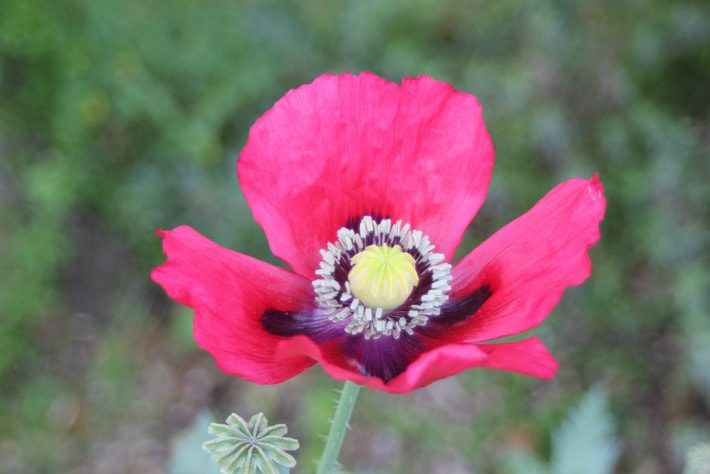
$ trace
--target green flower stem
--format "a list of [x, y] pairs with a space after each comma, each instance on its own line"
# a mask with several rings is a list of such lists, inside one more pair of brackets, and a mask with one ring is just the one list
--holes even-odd
[[348, 423], [350, 418], [360, 390], [360, 386], [350, 381], [346, 381], [343, 386], [334, 417], [332, 421], [330, 431], [326, 441], [326, 444], [317, 468], [317, 474], [332, 474], [348, 428]]

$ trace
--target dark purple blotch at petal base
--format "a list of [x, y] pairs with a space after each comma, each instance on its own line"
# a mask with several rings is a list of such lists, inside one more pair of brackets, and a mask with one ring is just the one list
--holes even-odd
[[266, 330], [272, 334], [280, 336], [288, 336], [305, 335], [318, 344], [322, 344], [338, 337], [346, 335], [345, 328], [348, 322], [334, 322], [328, 319], [323, 310], [317, 308], [290, 312], [270, 309], [265, 311], [262, 316], [262, 325]]
[[426, 326], [421, 329], [428, 333], [447, 328], [458, 323], [466, 320], [474, 315], [492, 295], [492, 291], [489, 285], [483, 285], [466, 296], [462, 298], [454, 299], [449, 299], [441, 308], [440, 315], [429, 320]]
[[348, 336], [343, 343], [343, 351], [348, 363], [364, 375], [377, 377], [386, 382], [405, 371], [409, 364], [415, 360], [419, 355], [427, 349], [423, 342], [416, 334], [410, 335], [404, 332], [399, 338], [385, 337], [374, 339], [366, 339], [360, 335]]
[[272, 310], [267, 310], [262, 317], [262, 324], [266, 330], [275, 335], [286, 336], [306, 335], [318, 344], [333, 343], [340, 345], [340, 350], [347, 364], [362, 374], [379, 377], [384, 381], [388, 381], [404, 371], [407, 367], [425, 348], [415, 335], [402, 334], [399, 339], [384, 337], [376, 339], [366, 339], [361, 335], [349, 335], [344, 329], [347, 323], [343, 322], [338, 323], [330, 321], [321, 310], [313, 309], [305, 311], [287, 312]]
[[437, 336], [448, 328], [474, 315], [490, 296], [492, 292], [489, 286], [482, 286], [463, 298], [448, 301], [442, 308], [440, 316], [429, 319], [427, 325], [416, 329], [412, 335], [403, 332], [399, 338], [385, 337], [374, 339], [366, 339], [362, 334], [352, 335], [345, 332], [346, 321], [334, 322], [328, 319], [324, 311], [319, 308], [289, 312], [269, 309], [262, 316], [262, 326], [272, 334], [282, 336], [306, 335], [317, 344], [332, 343], [340, 344], [343, 357], [347, 363], [364, 375], [377, 377], [386, 382], [400, 374], [423, 352], [427, 350], [423, 336]]

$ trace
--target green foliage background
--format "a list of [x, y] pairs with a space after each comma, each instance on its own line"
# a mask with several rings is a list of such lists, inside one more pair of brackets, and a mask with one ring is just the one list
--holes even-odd
[[362, 396], [342, 460], [354, 472], [502, 472], [505, 459], [521, 449], [549, 459], [552, 431], [583, 392], [596, 383], [606, 387], [619, 427], [621, 457], [617, 472], [671, 472], [679, 469], [684, 451], [696, 441], [710, 439], [710, 113], [710, 9], [704, 1], [643, 0], [586, 2], [581, 0], [503, 1], [426, 0], [274, 1], [0, 0], [0, 473], [163, 472], [169, 462], [170, 438], [207, 405], [217, 414], [266, 412], [275, 422], [287, 422], [302, 445], [298, 472], [308, 472], [320, 449], [336, 384], [315, 370], [278, 387], [256, 387], [220, 374], [191, 341], [189, 311], [167, 301], [146, 275], [162, 258], [153, 230], [187, 223], [225, 246], [274, 261], [240, 194], [233, 166], [251, 123], [285, 92], [325, 72], [369, 70], [395, 81], [405, 76], [429, 74], [479, 96], [498, 153], [490, 195], [461, 248], [463, 253], [528, 208], [558, 181], [599, 171], [610, 200], [601, 243], [593, 251], [594, 275], [583, 287], [573, 289], [537, 333], [561, 361], [559, 377], [547, 383], [507, 374], [475, 371], [400, 398], [372, 392]]

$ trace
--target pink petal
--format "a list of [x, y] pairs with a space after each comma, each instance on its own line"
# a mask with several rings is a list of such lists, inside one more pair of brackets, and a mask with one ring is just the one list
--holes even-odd
[[290, 310], [301, 308], [307, 304], [312, 293], [310, 282], [302, 277], [239, 253], [223, 248], [185, 225], [169, 231], [157, 231], [163, 239], [163, 249], [168, 258], [167, 262], [152, 271], [151, 278], [163, 287], [171, 298], [195, 309], [194, 334], [198, 345], [210, 353], [219, 367], [225, 372], [237, 375], [256, 383], [278, 383], [296, 375], [312, 365], [312, 359], [298, 356], [277, 362], [273, 358], [276, 346], [282, 338], [270, 334], [261, 327], [260, 319], [265, 309]]
[[604, 216], [606, 202], [602, 185], [596, 174], [590, 180], [574, 179], [562, 182], [537, 203], [532, 209], [497, 232], [458, 263], [453, 270], [453, 296], [464, 294], [484, 284], [491, 285], [492, 294], [480, 309], [457, 328], [450, 329], [446, 339], [479, 342], [523, 332], [535, 327], [552, 311], [567, 287], [581, 284], [592, 273], [588, 250], [600, 237], [599, 224]]
[[400, 219], [425, 232], [438, 249], [450, 259], [465, 229], [484, 200], [493, 164], [493, 147], [484, 124], [479, 103], [472, 95], [458, 92], [448, 85], [424, 76], [402, 80], [401, 87], [369, 73], [357, 75], [323, 75], [310, 84], [289, 92], [255, 123], [238, 162], [238, 173], [244, 193], [256, 219], [265, 230], [273, 252], [299, 273], [310, 278], [321, 257], [318, 251], [336, 239], [336, 231], [350, 220], [367, 215]]
[[478, 345], [488, 356], [484, 364], [485, 367], [518, 373], [544, 379], [553, 379], [559, 365], [541, 341], [534, 337], [526, 339], [514, 342]]
[[336, 347], [319, 346], [303, 335], [279, 342], [276, 357], [290, 358], [297, 354], [305, 354], [322, 364], [323, 368], [329, 375], [338, 380], [349, 380], [370, 388], [397, 394], [406, 393], [434, 382], [472, 368], [483, 367], [515, 372], [546, 379], [553, 378], [557, 368], [557, 363], [540, 341], [535, 338], [514, 342], [480, 345], [465, 343], [446, 344], [424, 353], [411, 364], [406, 371], [387, 383], [376, 377], [363, 376], [353, 368], [349, 368], [338, 353]]

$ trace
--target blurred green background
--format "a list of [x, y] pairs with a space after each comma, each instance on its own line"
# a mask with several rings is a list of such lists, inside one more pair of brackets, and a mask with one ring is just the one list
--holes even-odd
[[470, 372], [402, 397], [370, 392], [362, 394], [341, 459], [349, 471], [408, 473], [527, 473], [556, 457], [556, 431], [585, 393], [606, 393], [620, 454], [615, 472], [647, 474], [680, 472], [687, 448], [710, 437], [710, 10], [707, 2], [660, 0], [602, 1], [396, 1], [0, 0], [0, 473], [167, 473], [175, 436], [206, 407], [219, 419], [234, 410], [246, 417], [263, 410], [272, 422], [286, 422], [302, 445], [296, 472], [310, 472], [321, 448], [337, 385], [317, 368], [280, 386], [255, 386], [221, 374], [191, 339], [191, 312], [171, 302], [148, 278], [149, 270], [164, 259], [152, 229], [187, 224], [226, 246], [273, 261], [261, 230], [254, 224], [237, 184], [233, 165], [253, 121], [287, 91], [325, 72], [369, 70], [392, 80], [426, 73], [479, 97], [498, 154], [489, 198], [461, 245], [464, 252], [530, 207], [559, 180], [600, 172], [609, 202], [601, 243], [592, 251], [594, 273], [584, 286], [569, 290], [555, 312], [535, 333], [547, 343], [562, 365], [552, 383], [484, 370]]

